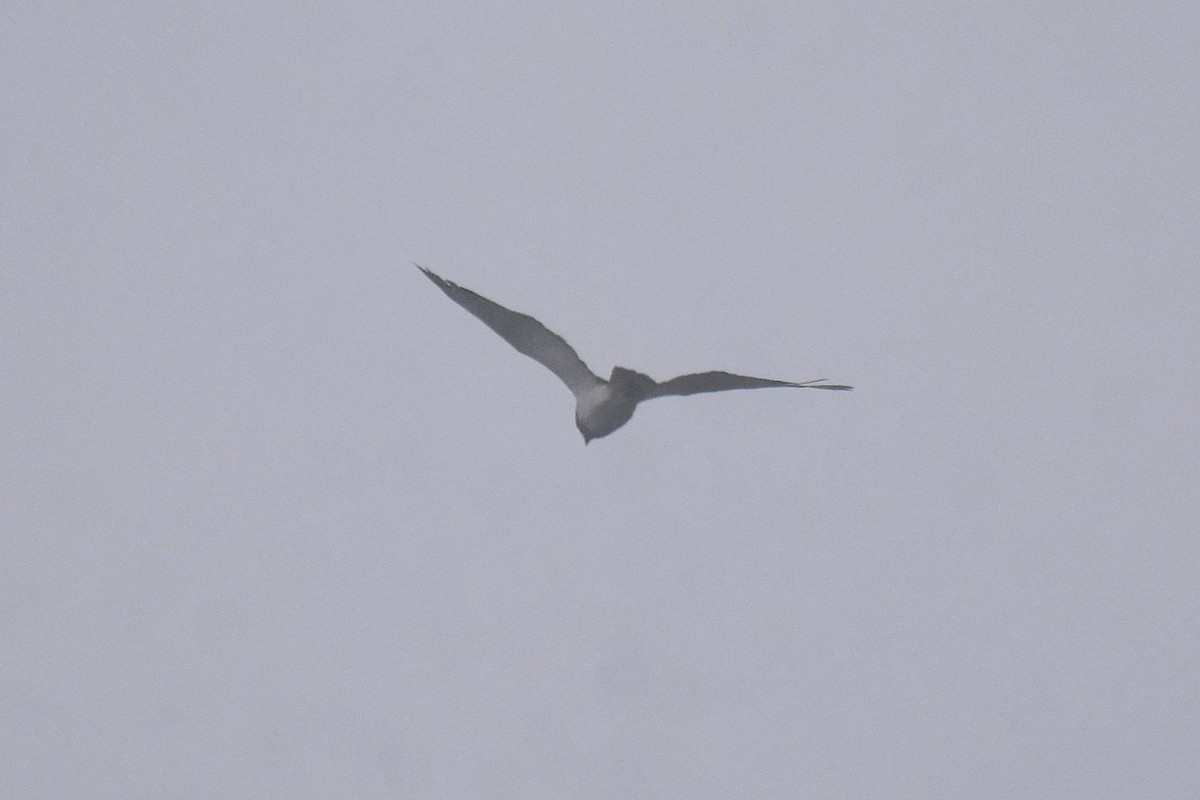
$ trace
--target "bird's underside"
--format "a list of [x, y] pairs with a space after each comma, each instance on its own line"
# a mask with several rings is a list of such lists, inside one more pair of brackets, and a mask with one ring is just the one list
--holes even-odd
[[449, 297], [479, 319], [519, 351], [543, 365], [563, 381], [576, 397], [576, 424], [586, 442], [608, 435], [627, 422], [640, 402], [659, 397], [689, 395], [732, 390], [780, 387], [847, 391], [851, 386], [825, 383], [825, 379], [797, 382], [759, 378], [719, 371], [685, 374], [660, 383], [634, 370], [616, 366], [607, 381], [593, 373], [566, 341], [532, 317], [506, 308], [417, 265], [425, 275]]

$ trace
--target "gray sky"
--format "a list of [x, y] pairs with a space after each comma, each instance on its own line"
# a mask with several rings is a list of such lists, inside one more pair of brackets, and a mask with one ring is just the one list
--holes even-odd
[[[1200, 785], [1200, 557], [1196, 422], [1200, 288], [1200, 13], [1194, 3], [905, 4], [883, 8], [617, 4], [564, 14], [557, 3], [463, 6], [400, 4], [65, 5], [17, 2], [2, 11], [0, 310], [0, 530], [0, 780], [14, 798], [779, 798], [1184, 798]], [[760, 391], [654, 401], [614, 436], [582, 446], [567, 390], [443, 296], [410, 265], [413, 260], [551, 326], [603, 375], [616, 363], [663, 378], [704, 368], [855, 384], [854, 394]]]

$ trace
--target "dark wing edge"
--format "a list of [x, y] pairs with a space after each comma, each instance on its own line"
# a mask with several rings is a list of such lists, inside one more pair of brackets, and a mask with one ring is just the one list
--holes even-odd
[[543, 365], [564, 382], [573, 393], [578, 394], [602, 381], [587, 366], [568, 343], [533, 317], [510, 310], [472, 291], [445, 279], [418, 264], [415, 264], [430, 280], [450, 298], [485, 324], [521, 353]]
[[803, 382], [791, 382], [738, 375], [722, 371], [710, 371], [708, 372], [682, 375], [660, 383], [647, 395], [647, 399], [666, 396], [686, 396], [700, 393], [747, 389], [770, 388], [804, 388], [843, 391], [852, 390], [851, 386], [826, 383], [827, 378]]

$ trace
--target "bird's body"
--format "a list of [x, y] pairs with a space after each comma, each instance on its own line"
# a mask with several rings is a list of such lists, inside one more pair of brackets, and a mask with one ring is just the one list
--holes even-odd
[[602, 437], [624, 425], [632, 417], [638, 401], [621, 393], [609, 382], [601, 382], [576, 397], [575, 423], [586, 440]]
[[567, 385], [576, 398], [575, 423], [585, 441], [606, 436], [630, 420], [639, 402], [656, 397], [742, 389], [778, 387], [848, 390], [853, 387], [823, 383], [824, 379], [797, 383], [745, 376], [719, 371], [683, 375], [661, 383], [640, 372], [616, 366], [607, 381], [594, 374], [565, 341], [532, 317], [508, 309], [441, 277], [418, 265], [424, 274], [448, 296], [491, 328], [520, 352], [534, 359], [549, 369]]
[[621, 367], [615, 367], [608, 381], [600, 381], [594, 386], [576, 396], [576, 425], [586, 442], [593, 438], [600, 438], [608, 435], [623, 425], [631, 418], [638, 403], [647, 398], [655, 386], [655, 382], [647, 376]]

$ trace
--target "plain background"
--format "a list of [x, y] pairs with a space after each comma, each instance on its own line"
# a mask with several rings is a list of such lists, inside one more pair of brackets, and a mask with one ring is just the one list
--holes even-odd
[[[1192, 798], [1200, 784], [1200, 547], [1197, 536], [1200, 253], [1200, 14], [1195, 3], [608, 4], [302, 3], [16, 3], [0, 11], [0, 367], [0, 633], [0, 783], [12, 798], [778, 798]], [[567, 390], [435, 290], [411, 261], [546, 322], [603, 375], [618, 363], [661, 378], [704, 369], [855, 384], [852, 394], [762, 391], [654, 401], [617, 434], [583, 447]]]

